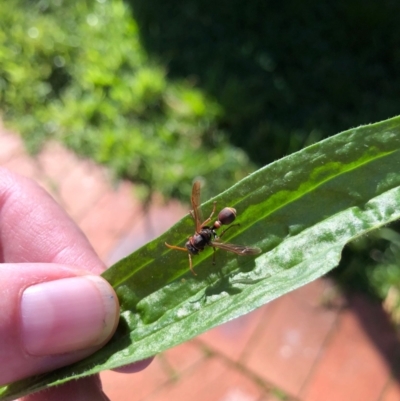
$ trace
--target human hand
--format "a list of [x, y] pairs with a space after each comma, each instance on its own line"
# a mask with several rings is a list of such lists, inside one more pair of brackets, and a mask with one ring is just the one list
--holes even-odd
[[[88, 356], [103, 346], [111, 337], [117, 326], [119, 314], [118, 298], [109, 283], [98, 276], [105, 268], [82, 232], [48, 194], [32, 181], [0, 167], [0, 263], [0, 292], [1, 296], [0, 319], [0, 385], [65, 366]], [[64, 385], [25, 397], [24, 400], [37, 401], [89, 400], [94, 401], [107, 399], [101, 388], [99, 376], [92, 376], [80, 380], [68, 382]], [[147, 361], [131, 366], [130, 371], [136, 371], [147, 366]]]

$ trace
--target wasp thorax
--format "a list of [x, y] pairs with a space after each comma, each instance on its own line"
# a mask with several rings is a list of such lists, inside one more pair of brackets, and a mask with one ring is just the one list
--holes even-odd
[[235, 220], [236, 216], [236, 211], [235, 209], [230, 207], [225, 207], [227, 208], [222, 209], [218, 215], [218, 220], [224, 225], [228, 225], [232, 223]]

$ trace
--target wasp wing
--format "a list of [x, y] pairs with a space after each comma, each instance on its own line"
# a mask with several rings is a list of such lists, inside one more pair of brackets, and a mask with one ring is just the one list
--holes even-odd
[[256, 255], [260, 253], [261, 253], [261, 249], [257, 247], [252, 247], [240, 245], [211, 241], [211, 246], [227, 251], [232, 252], [238, 255], [244, 256], [249, 255]]
[[193, 218], [195, 223], [196, 231], [198, 234], [201, 230], [202, 218], [200, 207], [200, 183], [199, 181], [195, 181], [192, 188], [191, 201], [192, 206], [193, 210], [191, 212]]

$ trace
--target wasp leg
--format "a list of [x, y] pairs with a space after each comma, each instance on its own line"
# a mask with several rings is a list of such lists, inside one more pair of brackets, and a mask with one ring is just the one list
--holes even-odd
[[193, 274], [194, 275], [196, 276], [197, 275], [194, 270], [193, 267], [191, 255], [192, 254], [188, 253], [189, 261], [189, 265], [190, 269]]
[[187, 248], [180, 247], [171, 245], [165, 242], [165, 245], [169, 248], [174, 250], [183, 251], [188, 253], [189, 261], [189, 266], [191, 271], [195, 276], [197, 275], [194, 270], [193, 267], [192, 261], [191, 254], [189, 253]]
[[219, 234], [218, 238], [221, 238], [226, 232], [227, 231], [231, 228], [236, 226], [240, 226], [240, 223], [236, 223], [236, 224], [231, 225], [225, 229]]
[[214, 201], [213, 205], [213, 209], [209, 217], [203, 222], [201, 226], [203, 227], [207, 225], [211, 220], [213, 215], [214, 215], [216, 207], [216, 203], [218, 202]]
[[176, 250], [188, 252], [189, 251], [185, 248], [176, 246], [170, 245], [169, 244], [165, 242], [165, 244], [168, 248]]

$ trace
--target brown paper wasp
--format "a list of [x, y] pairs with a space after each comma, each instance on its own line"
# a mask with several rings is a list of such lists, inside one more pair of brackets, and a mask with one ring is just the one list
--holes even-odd
[[213, 259], [213, 263], [215, 263], [215, 250], [218, 248], [231, 252], [241, 256], [258, 254], [262, 251], [258, 248], [219, 242], [221, 238], [227, 230], [239, 224], [231, 225], [221, 232], [219, 236], [216, 231], [223, 225], [229, 225], [236, 219], [236, 210], [230, 207], [226, 207], [221, 210], [216, 221], [210, 226], [208, 225], [212, 219], [216, 208], [216, 202], [214, 202], [213, 209], [209, 217], [202, 222], [202, 217], [200, 207], [200, 182], [196, 181], [193, 185], [191, 197], [192, 210], [190, 212], [195, 224], [195, 234], [189, 238], [184, 247], [175, 246], [164, 243], [168, 248], [188, 252], [190, 270], [196, 275], [193, 269], [192, 260], [192, 255], [196, 255], [203, 250], [207, 245], [213, 247], [214, 252]]

